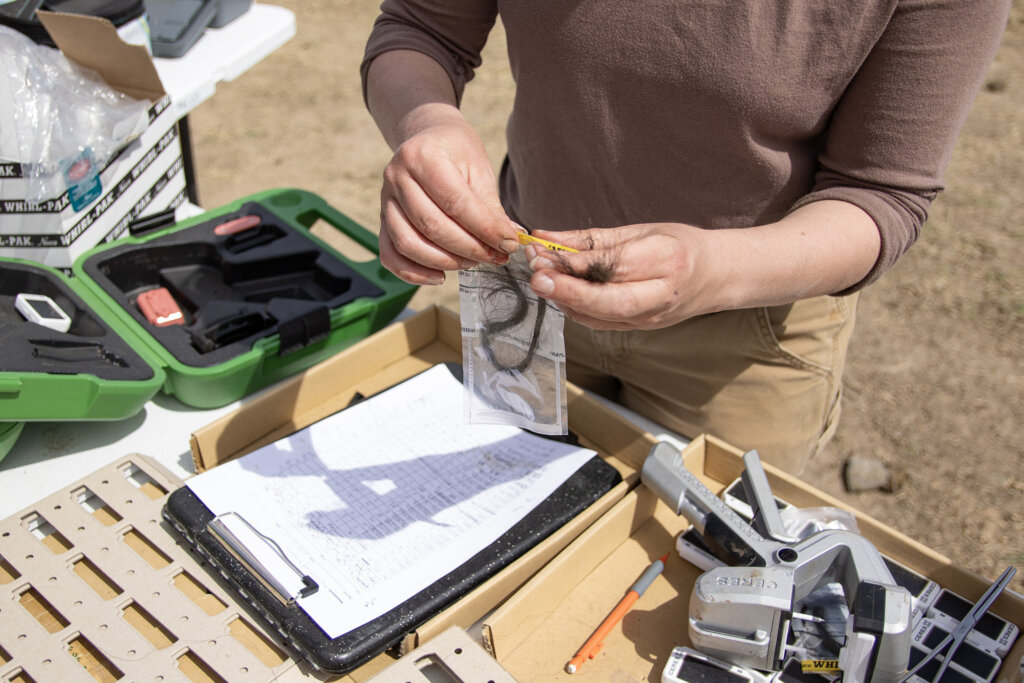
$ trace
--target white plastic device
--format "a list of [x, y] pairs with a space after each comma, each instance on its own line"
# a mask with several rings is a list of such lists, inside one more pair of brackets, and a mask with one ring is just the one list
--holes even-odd
[[67, 332], [71, 325], [71, 318], [48, 296], [40, 294], [20, 293], [15, 297], [15, 308], [29, 321], [60, 332]]

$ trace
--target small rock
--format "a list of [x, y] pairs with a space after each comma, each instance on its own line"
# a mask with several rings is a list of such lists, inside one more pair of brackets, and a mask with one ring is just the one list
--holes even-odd
[[874, 490], [879, 490], [891, 492], [897, 489], [902, 483], [903, 477], [890, 469], [888, 465], [878, 458], [854, 455], [846, 460], [843, 471], [844, 484], [847, 491], [852, 492]]

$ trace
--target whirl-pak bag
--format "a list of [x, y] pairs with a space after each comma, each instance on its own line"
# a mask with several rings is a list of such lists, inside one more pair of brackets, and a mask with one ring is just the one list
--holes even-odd
[[508, 424], [549, 436], [568, 434], [564, 336], [564, 315], [554, 306], [534, 293], [529, 287], [530, 269], [521, 248], [513, 255], [506, 266], [482, 264], [459, 274], [466, 421], [471, 424]]
[[148, 123], [149, 102], [129, 97], [107, 85], [99, 75], [68, 60], [60, 51], [33, 43], [29, 38], [8, 27], [0, 26], [0, 78], [3, 82], [0, 92], [10, 91], [10, 110], [2, 122], [9, 122], [17, 133], [17, 156], [21, 161], [26, 186], [25, 201], [37, 203], [60, 196], [66, 191], [73, 209], [79, 211], [102, 194], [99, 172], [115, 153], [144, 131]]

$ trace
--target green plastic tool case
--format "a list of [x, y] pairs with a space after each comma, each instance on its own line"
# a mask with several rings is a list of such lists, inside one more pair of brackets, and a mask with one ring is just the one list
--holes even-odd
[[[0, 259], [0, 443], [13, 444], [19, 420], [114, 420], [131, 416], [161, 390], [196, 408], [216, 408], [308, 367], [385, 326], [402, 310], [417, 289], [384, 269], [377, 258], [360, 263], [347, 258], [309, 231], [321, 219], [373, 254], [378, 254], [377, 237], [311, 193], [287, 189], [260, 193], [158, 231], [97, 246], [76, 260], [70, 278], [56, 269], [19, 259]], [[48, 295], [73, 321], [65, 333], [26, 320], [14, 304], [19, 293]], [[176, 323], [157, 326], [139, 308], [139, 296], [165, 288], [182, 314]], [[224, 231], [223, 225], [234, 219], [252, 216], [242, 231]]]

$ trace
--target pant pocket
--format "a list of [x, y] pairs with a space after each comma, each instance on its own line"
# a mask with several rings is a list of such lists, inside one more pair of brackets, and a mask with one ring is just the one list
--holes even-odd
[[852, 328], [857, 294], [843, 297], [822, 296], [801, 300], [787, 305], [759, 308], [756, 312], [760, 340], [769, 359], [792, 367], [828, 377], [839, 374]]

